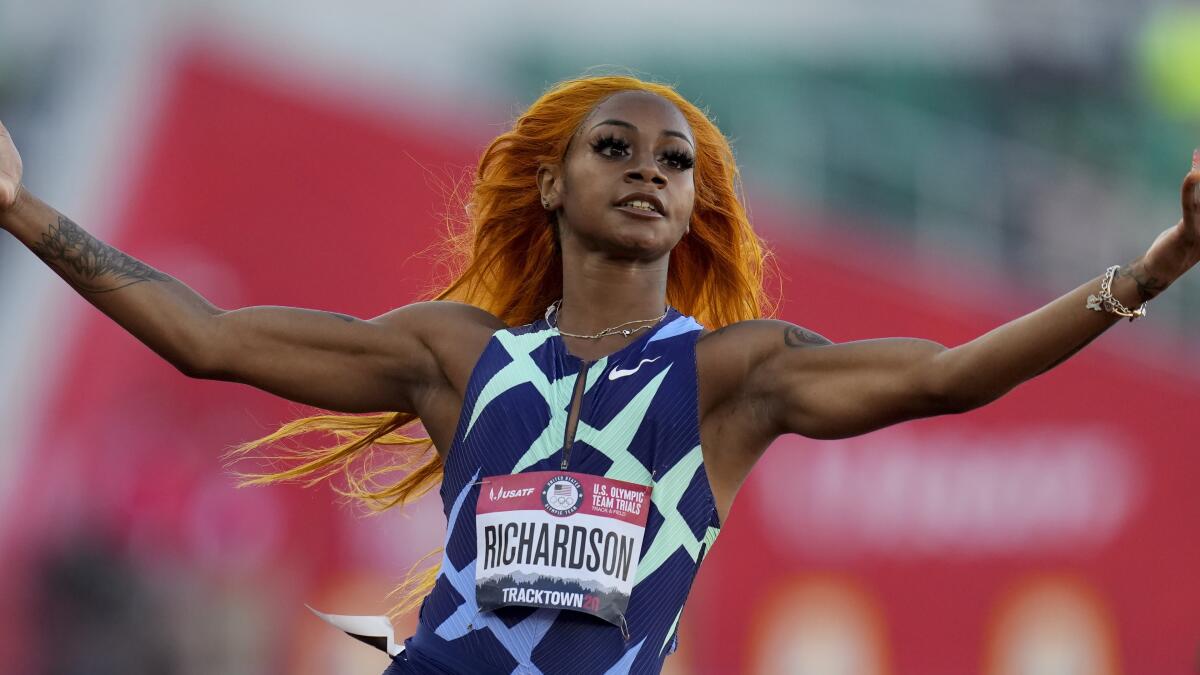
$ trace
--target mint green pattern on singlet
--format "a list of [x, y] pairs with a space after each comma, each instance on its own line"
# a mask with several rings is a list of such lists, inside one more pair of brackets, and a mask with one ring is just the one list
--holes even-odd
[[[637, 623], [631, 618], [632, 641], [623, 649], [592, 663], [612, 672], [638, 672], [661, 661], [676, 632], [686, 595], [697, 565], [720, 531], [704, 472], [696, 408], [695, 338], [702, 326], [671, 309], [671, 317], [618, 353], [587, 364], [583, 406], [576, 426], [569, 470], [600, 474], [608, 478], [651, 486], [651, 520], [635, 579], [633, 597], [640, 597]], [[567, 352], [557, 330], [540, 321], [529, 326], [496, 332], [480, 364], [497, 364], [472, 383], [473, 395], [468, 395], [447, 467], [445, 488], [466, 490], [488, 475], [558, 468], [581, 362]], [[570, 657], [549, 638], [555, 634], [553, 627], [532, 628], [559, 621], [557, 611], [538, 610], [510, 627], [528, 633], [529, 646], [522, 640], [512, 643], [503, 629], [496, 637], [518, 664], [516, 672], [532, 672]], [[469, 624], [464, 632], [447, 630], [447, 609], [457, 607], [452, 595], [463, 597], [453, 615], [465, 619], [472, 613], [471, 589], [464, 584], [445, 584], [432, 625], [439, 637], [486, 650], [483, 643], [471, 642]], [[463, 555], [475, 538], [470, 529], [458, 535], [458, 515], [449, 518], [443, 571], [474, 568]], [[579, 624], [563, 619], [560, 638]], [[547, 649], [540, 658], [536, 653], [539, 643]], [[451, 562], [452, 548], [459, 564]]]
[[698, 540], [678, 509], [680, 499], [685, 489], [703, 460], [700, 446], [696, 446], [659, 479], [653, 483], [652, 502], [664, 517], [665, 521], [639, 564], [637, 571], [637, 584], [655, 571], [679, 548], [685, 549], [694, 562], [698, 559], [702, 544], [711, 545], [719, 532], [718, 528], [708, 527], [703, 537]]
[[503, 331], [496, 333], [494, 337], [503, 347], [512, 360], [491, 378], [480, 393], [473, 407], [471, 416], [466, 431], [466, 435], [470, 434], [480, 415], [494, 399], [516, 386], [527, 383], [532, 384], [548, 403], [553, 403], [550, 393], [551, 383], [533, 360], [530, 355], [557, 332], [553, 330], [544, 330], [520, 335], [516, 335]]
[[[575, 440], [586, 442], [613, 461], [605, 477], [642, 484], [652, 483], [651, 501], [666, 520], [638, 566], [637, 584], [651, 574], [677, 550], [683, 548], [695, 562], [703, 546], [710, 547], [719, 533], [719, 528], [711, 527], [698, 540], [677, 509], [684, 490], [703, 461], [701, 447], [697, 445], [660, 478], [651, 482], [651, 475], [640, 460], [627, 449], [644, 420], [654, 397], [670, 370], [668, 366], [630, 400], [624, 409], [603, 428], [595, 428], [581, 421], [577, 425]], [[519, 335], [501, 332], [495, 335], [513, 361], [492, 377], [484, 387], [473, 408], [468, 433], [484, 408], [499, 395], [518, 385], [529, 383], [543, 396], [553, 413], [544, 431], [524, 453], [510, 472], [517, 473], [561, 451], [568, 417], [564, 410], [574, 393], [575, 374], [551, 381], [529, 356], [547, 340], [556, 336], [557, 331], [550, 329]], [[589, 365], [585, 393], [593, 388], [606, 369], [607, 357]]]
[[[565, 435], [568, 418], [568, 414], [553, 414], [545, 430], [530, 446], [512, 468], [511, 473], [519, 473], [536, 463], [548, 458], [562, 450], [562, 442]], [[554, 413], [559, 413], [565, 406], [569, 406], [571, 398], [574, 394], [575, 374], [571, 374], [554, 382], [555, 387], [550, 394], [542, 393]], [[589, 369], [584, 390], [585, 394], [592, 390], [607, 365], [607, 356], [593, 363]], [[576, 432], [577, 437], [583, 424], [578, 422]], [[538, 375], [544, 377], [539, 370]]]
[[607, 478], [645, 485], [650, 483], [651, 474], [637, 457], [629, 452], [629, 448], [648, 411], [654, 397], [671, 368], [667, 367], [632, 398], [623, 410], [603, 428], [595, 428], [583, 422], [579, 423], [576, 433], [576, 439], [587, 443], [601, 452], [613, 462], [606, 474]]

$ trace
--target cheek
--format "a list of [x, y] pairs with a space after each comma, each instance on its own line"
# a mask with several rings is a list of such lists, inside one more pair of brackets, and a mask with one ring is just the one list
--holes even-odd
[[695, 191], [693, 186], [690, 184], [680, 197], [681, 211], [687, 215], [686, 220], [690, 221], [691, 214], [694, 212], [696, 199]]
[[590, 166], [585, 162], [578, 162], [565, 174], [563, 184], [565, 196], [572, 200], [579, 206], [588, 208], [588, 203], [596, 199], [600, 177], [594, 167]]

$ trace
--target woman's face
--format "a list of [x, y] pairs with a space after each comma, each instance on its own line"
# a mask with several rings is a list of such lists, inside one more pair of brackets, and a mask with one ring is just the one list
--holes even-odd
[[693, 133], [681, 112], [671, 103], [649, 92], [632, 91], [615, 94], [601, 102], [585, 120], [572, 140], [562, 167], [545, 167], [538, 173], [542, 192], [557, 213], [564, 251], [577, 244], [589, 251], [601, 251], [621, 259], [654, 260], [667, 255], [688, 229], [695, 196], [692, 165], [695, 157]]

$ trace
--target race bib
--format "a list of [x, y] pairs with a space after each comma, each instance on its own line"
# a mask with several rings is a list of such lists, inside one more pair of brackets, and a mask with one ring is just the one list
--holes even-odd
[[477, 553], [476, 574], [476, 602], [482, 611], [513, 605], [572, 610], [589, 613], [621, 627], [636, 576], [650, 505], [650, 487], [582, 473], [544, 471], [484, 478], [476, 510]]

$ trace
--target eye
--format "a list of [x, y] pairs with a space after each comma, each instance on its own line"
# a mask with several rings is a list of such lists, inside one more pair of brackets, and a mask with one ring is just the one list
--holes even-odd
[[629, 154], [629, 144], [624, 140], [611, 135], [605, 135], [592, 142], [591, 146], [595, 152], [603, 156], [613, 158], [624, 157]]
[[689, 153], [679, 150], [670, 150], [663, 153], [660, 158], [663, 163], [672, 168], [681, 171], [693, 168], [694, 164], [694, 157]]

